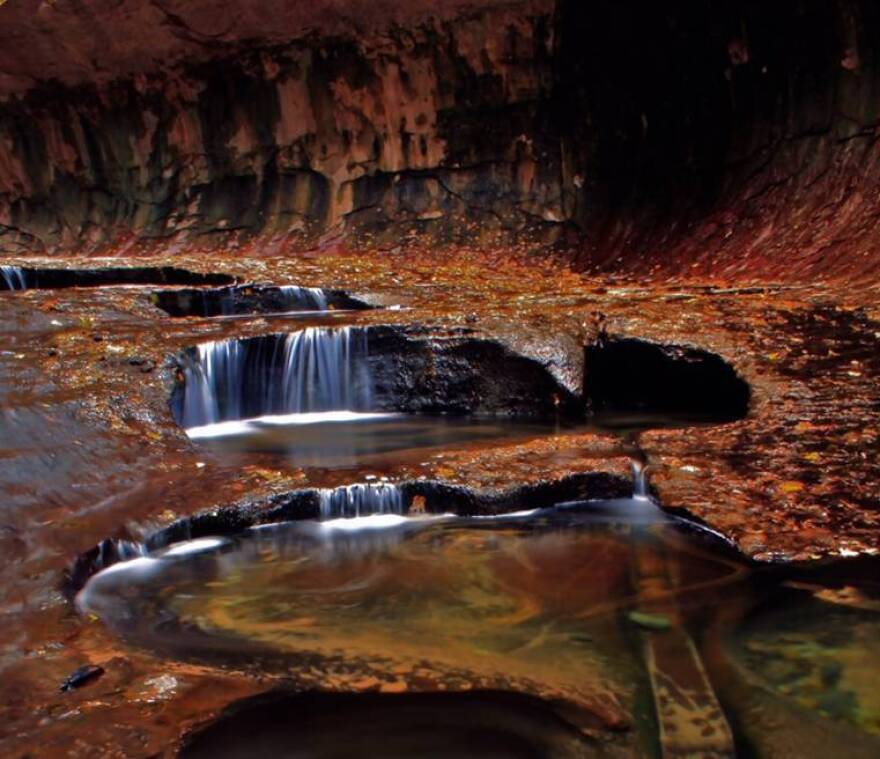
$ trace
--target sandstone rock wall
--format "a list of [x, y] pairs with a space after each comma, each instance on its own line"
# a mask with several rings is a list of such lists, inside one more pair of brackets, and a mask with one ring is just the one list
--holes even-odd
[[316, 1], [309, 3], [208, 0], [57, 0], [51, 3], [6, 3], [0, 10], [0, 253], [31, 252], [235, 247], [249, 242], [265, 253], [331, 244], [340, 239], [381, 249], [411, 242], [482, 246], [556, 245], [581, 267], [734, 276], [880, 278], [880, 3], [876, 0], [687, 0], [672, 4], [628, 0]]
[[880, 280], [880, 4], [875, 0], [729, 0], [647, 4], [629, 0], [570, 1], [560, 4], [557, 87], [568, 94], [564, 120], [566, 162], [584, 177], [569, 213], [586, 233], [580, 255], [585, 265], [639, 270], [668, 269], [700, 275], [825, 277], [839, 275]]
[[94, 248], [131, 237], [172, 243], [210, 237], [228, 242], [244, 234], [295, 235], [307, 245], [328, 234], [372, 233], [392, 240], [421, 232], [467, 237], [561, 220], [559, 148], [545, 112], [552, 93], [553, 7], [551, 2], [530, 2], [478, 10], [444, 22], [434, 18], [409, 29], [395, 28], [357, 38], [312, 36], [278, 46], [249, 45], [231, 54], [98, 84], [44, 84], [7, 100], [0, 111], [0, 248], [9, 251]]

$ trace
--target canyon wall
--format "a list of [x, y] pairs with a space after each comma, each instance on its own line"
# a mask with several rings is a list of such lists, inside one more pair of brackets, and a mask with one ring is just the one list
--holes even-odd
[[557, 87], [565, 95], [566, 158], [584, 177], [571, 216], [586, 233], [579, 255], [586, 266], [648, 270], [670, 267], [698, 274], [761, 274], [810, 278], [839, 274], [877, 280], [880, 273], [880, 59], [880, 4], [874, 0], [729, 0], [720, 3], [703, 0], [648, 4], [622, 0], [571, 1], [561, 5]]
[[880, 150], [877, 143], [880, 103], [880, 4], [874, 0], [737, 0], [647, 4], [630, 0], [539, 0], [430, 3], [317, 1], [313, 3], [140, 0], [58, 0], [52, 3], [12, 3], [0, 7], [0, 245], [2, 253], [234, 247], [257, 239], [263, 252], [308, 248], [344, 240], [381, 248], [414, 242], [481, 246], [555, 246], [583, 268], [674, 269], [698, 273], [762, 271], [807, 277], [849, 272], [874, 277], [880, 265]]
[[546, 1], [488, 7], [443, 20], [431, 17], [407, 28], [396, 26], [355, 36], [327, 36], [310, 32], [298, 40], [270, 46], [238, 42], [217, 43], [210, 61], [186, 61], [106, 82], [41, 83], [8, 99], [0, 112], [0, 245], [6, 252], [92, 248], [128, 241], [227, 243], [255, 233], [311, 245], [326, 235], [344, 234], [395, 241], [422, 234], [476, 242], [489, 240], [496, 229], [516, 230], [561, 220], [558, 140], [547, 117], [553, 84], [553, 4]]

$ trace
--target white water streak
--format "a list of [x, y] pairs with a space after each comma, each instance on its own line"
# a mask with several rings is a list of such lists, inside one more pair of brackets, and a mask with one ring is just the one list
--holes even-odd
[[11, 265], [0, 265], [0, 277], [6, 285], [6, 289], [13, 290], [22, 290], [27, 289], [24, 270], [20, 267]]
[[288, 335], [270, 351], [265, 348], [274, 344], [233, 340], [207, 342], [197, 346], [194, 357], [184, 369], [185, 379], [183, 410], [183, 427], [193, 430], [250, 417], [276, 417], [282, 415], [365, 411], [371, 406], [371, 383], [367, 362], [367, 330], [346, 328], [310, 328]]
[[334, 520], [342, 518], [355, 518], [376, 515], [402, 515], [404, 511], [403, 497], [399, 489], [394, 485], [383, 483], [376, 484], [355, 484], [333, 489], [326, 489], [319, 492], [321, 520]]
[[311, 310], [324, 311], [328, 310], [328, 303], [326, 295], [323, 289], [319, 288], [294, 286], [283, 286], [279, 288], [289, 302], [292, 308], [303, 308]]
[[251, 433], [267, 426], [299, 426], [329, 424], [345, 422], [354, 422], [394, 418], [402, 415], [397, 413], [379, 413], [344, 411], [321, 412], [263, 416], [246, 419], [223, 422], [187, 428], [186, 433], [192, 439], [212, 439]]

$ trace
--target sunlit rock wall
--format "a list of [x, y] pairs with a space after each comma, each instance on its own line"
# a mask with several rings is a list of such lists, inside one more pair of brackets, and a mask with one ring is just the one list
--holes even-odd
[[727, 276], [880, 278], [880, 3], [876, 0], [689, 0], [649, 4], [636, 0], [316, 0], [304, 4], [275, 0], [56, 0], [0, 5], [0, 252], [212, 248], [250, 244], [267, 253], [348, 243], [380, 248], [449, 242], [476, 247], [553, 245], [583, 268]]
[[268, 239], [295, 236], [308, 246], [335, 234], [355, 235], [368, 241], [397, 240], [420, 234], [489, 243], [500, 229], [519, 231], [556, 225], [562, 218], [558, 141], [548, 117], [552, 91], [553, 3], [541, 1], [494, 5], [443, 20], [431, 16], [406, 29], [396, 26], [354, 37], [306, 34], [300, 39], [276, 45], [221, 45], [203, 62], [186, 61], [113, 80], [62, 85], [44, 82], [8, 98], [0, 110], [0, 246], [4, 251], [91, 248], [137, 240], [228, 242], [260, 232]]

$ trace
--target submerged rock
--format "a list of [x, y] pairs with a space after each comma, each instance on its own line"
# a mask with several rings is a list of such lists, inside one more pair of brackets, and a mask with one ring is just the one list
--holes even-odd
[[671, 621], [665, 616], [657, 614], [653, 614], [637, 611], [632, 611], [627, 614], [628, 620], [644, 629], [654, 631], [665, 631], [671, 627]]
[[73, 671], [62, 684], [60, 688], [61, 692], [67, 692], [81, 687], [101, 677], [105, 672], [104, 668], [96, 665], [85, 665]]

